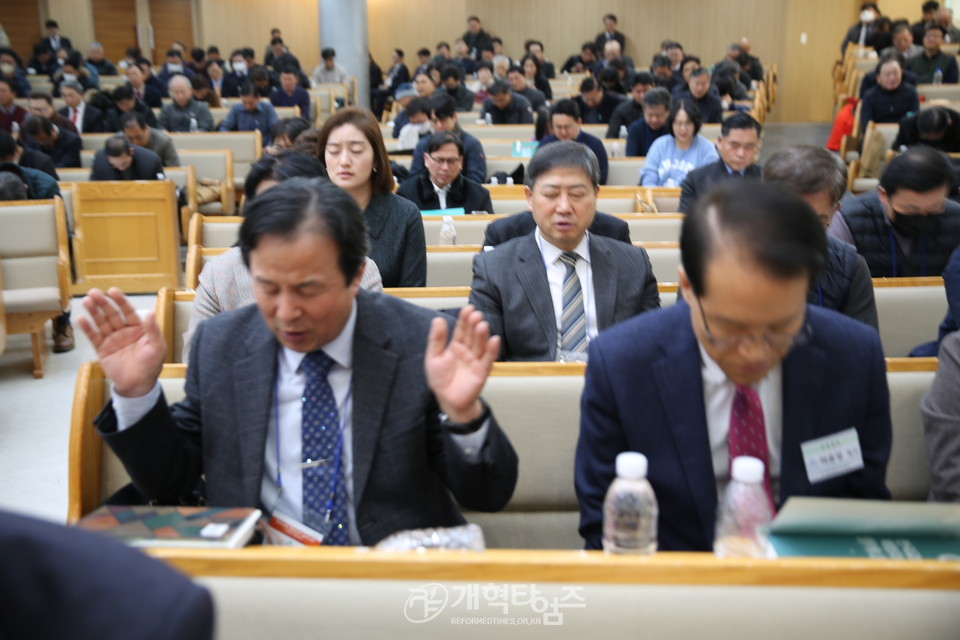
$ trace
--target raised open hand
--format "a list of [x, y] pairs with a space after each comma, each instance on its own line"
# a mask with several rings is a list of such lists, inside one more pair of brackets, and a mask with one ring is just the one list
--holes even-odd
[[483, 319], [483, 314], [468, 304], [460, 311], [452, 338], [447, 344], [447, 322], [440, 318], [435, 318], [431, 326], [425, 357], [425, 368], [428, 385], [436, 397], [441, 410], [454, 422], [467, 423], [479, 417], [483, 410], [479, 396], [500, 349], [500, 337], [489, 335], [489, 326]]
[[166, 349], [164, 340], [151, 312], [143, 321], [120, 289], [113, 287], [105, 293], [101, 289], [92, 288], [82, 302], [92, 321], [80, 316], [77, 323], [93, 344], [106, 376], [114, 383], [117, 394], [128, 397], [138, 397], [146, 394], [152, 389], [160, 374]]

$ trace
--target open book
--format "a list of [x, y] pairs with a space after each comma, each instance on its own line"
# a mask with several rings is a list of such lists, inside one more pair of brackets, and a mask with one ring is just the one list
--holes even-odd
[[108, 535], [132, 546], [143, 547], [190, 547], [213, 548], [241, 548], [252, 538], [261, 511], [253, 508], [237, 508], [150, 506], [102, 506], [80, 520], [77, 524], [79, 528]]

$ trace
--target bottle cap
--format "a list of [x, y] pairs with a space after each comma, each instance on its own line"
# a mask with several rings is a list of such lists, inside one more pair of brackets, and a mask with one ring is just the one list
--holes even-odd
[[444, 215], [442, 219], [443, 224], [444, 223], [453, 223], [453, 217], [448, 215]]
[[648, 462], [647, 458], [644, 454], [636, 452], [621, 452], [616, 459], [616, 472], [618, 477], [629, 479], [641, 479], [646, 477], [648, 469]]
[[749, 456], [739, 456], [734, 459], [732, 464], [731, 473], [732, 479], [740, 482], [753, 484], [762, 482], [764, 477], [764, 463], [757, 458]]

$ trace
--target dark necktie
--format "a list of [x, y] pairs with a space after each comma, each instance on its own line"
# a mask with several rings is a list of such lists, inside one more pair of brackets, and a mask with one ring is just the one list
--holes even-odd
[[[333, 364], [332, 359], [322, 351], [315, 351], [306, 355], [301, 366], [307, 378], [302, 403], [302, 449], [303, 519], [304, 523], [319, 531], [329, 531], [323, 541], [324, 545], [349, 545], [346, 500], [346, 489], [343, 470], [341, 425], [333, 392], [328, 380], [328, 375]], [[327, 513], [330, 508], [329, 523]]]
[[763, 409], [757, 392], [750, 386], [736, 385], [736, 391], [731, 411], [728, 437], [729, 457], [731, 466], [735, 456], [752, 456], [764, 462], [764, 489], [770, 502], [771, 510], [775, 513], [770, 480], [769, 456]]

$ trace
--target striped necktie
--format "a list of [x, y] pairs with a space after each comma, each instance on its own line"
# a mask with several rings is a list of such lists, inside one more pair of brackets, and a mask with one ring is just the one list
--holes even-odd
[[559, 258], [566, 268], [562, 286], [562, 304], [561, 315], [560, 352], [577, 353], [585, 352], [587, 344], [586, 318], [581, 283], [576, 271], [576, 264], [579, 257], [576, 252], [563, 252]]

